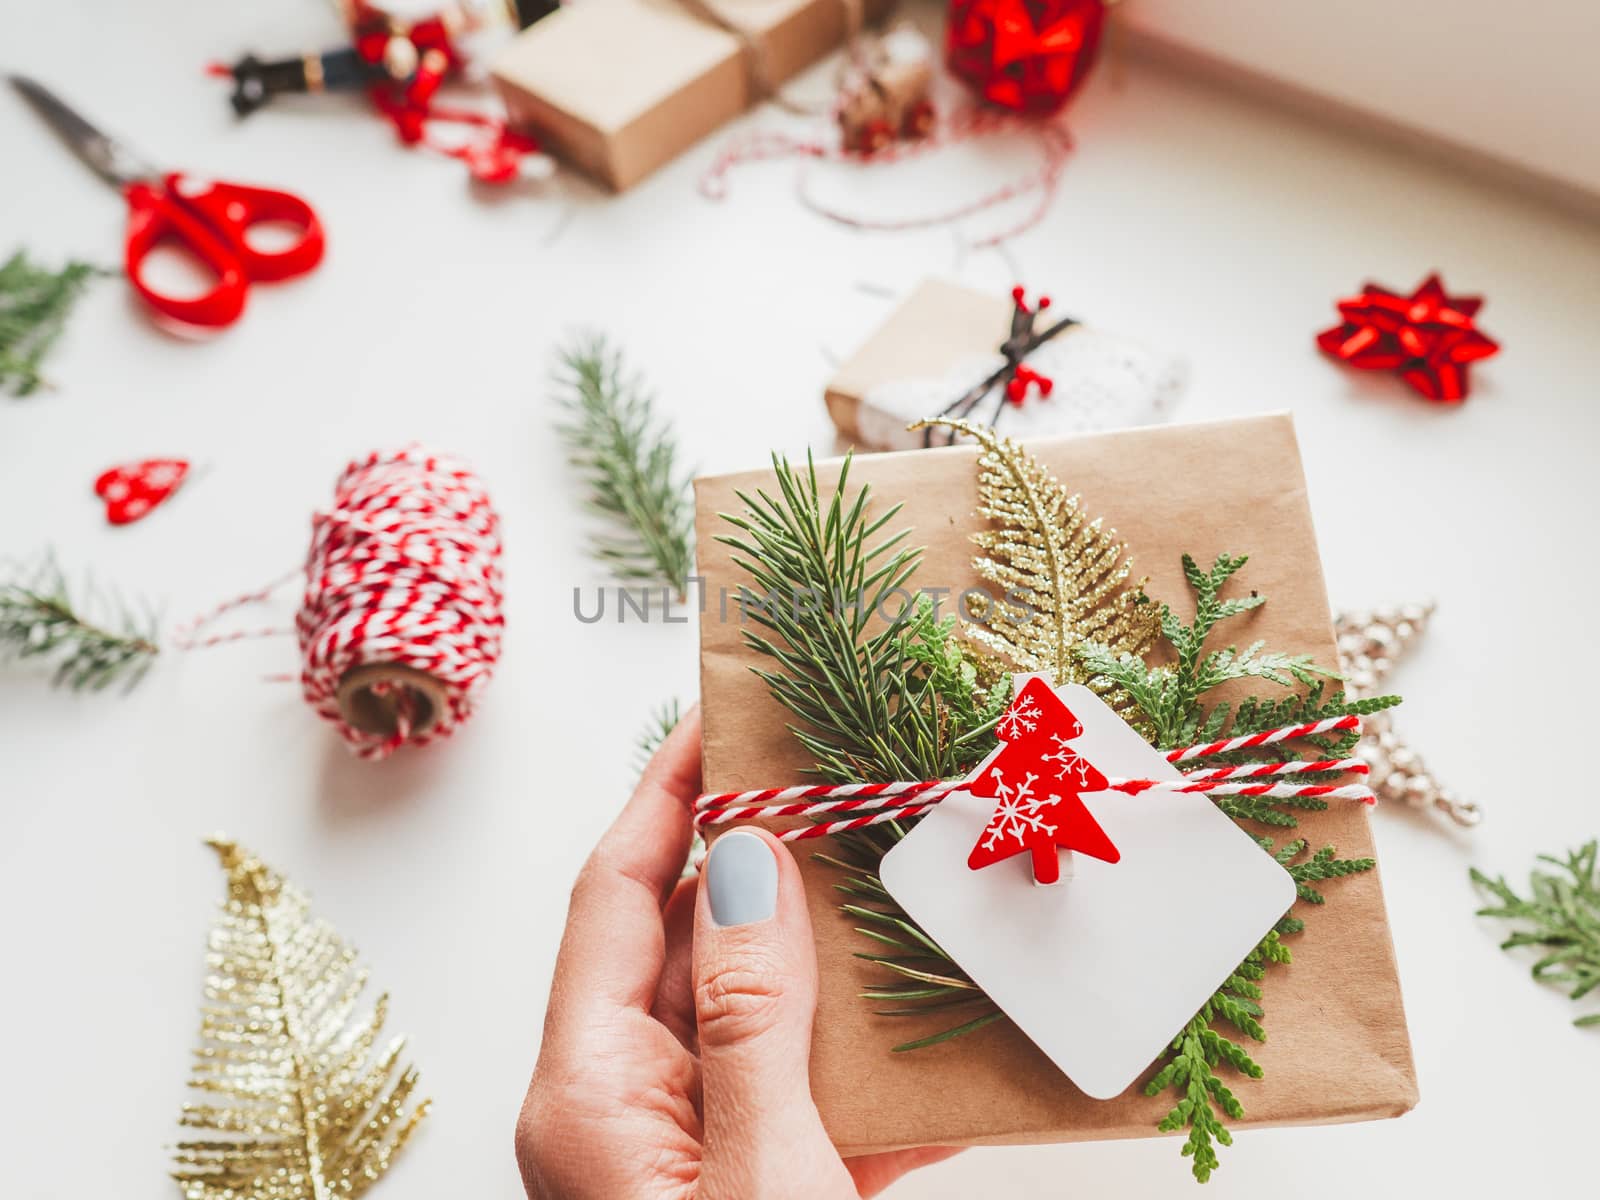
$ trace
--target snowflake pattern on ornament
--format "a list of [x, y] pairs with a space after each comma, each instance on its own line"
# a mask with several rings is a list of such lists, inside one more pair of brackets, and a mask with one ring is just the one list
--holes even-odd
[[1036, 796], [1033, 788], [1039, 777], [1029, 772], [1019, 784], [1013, 786], [1005, 782], [1003, 771], [995, 770], [993, 775], [998, 796], [995, 811], [982, 839], [983, 849], [991, 852], [1009, 842], [1015, 842], [1017, 852], [1027, 848], [1030, 836], [1054, 837], [1057, 827], [1047, 823], [1044, 816], [1062, 800], [1058, 795]]
[[1006, 710], [996, 726], [996, 733], [999, 740], [1009, 742], [1018, 740], [1025, 734], [1034, 732], [1042, 712], [1032, 696], [1024, 694], [1016, 699]]
[[1049, 735], [1055, 744], [1054, 750], [1041, 756], [1042, 763], [1054, 764], [1056, 780], [1071, 780], [1070, 786], [1079, 791], [1093, 790], [1092, 782], [1095, 774], [1093, 766], [1068, 745], [1071, 739], [1082, 735], [1082, 726], [1078, 725], [1070, 737], [1053, 732]]

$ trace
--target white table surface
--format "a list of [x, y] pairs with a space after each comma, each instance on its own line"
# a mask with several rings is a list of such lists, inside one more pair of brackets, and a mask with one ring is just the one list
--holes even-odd
[[[290, 873], [365, 954], [437, 1107], [380, 1196], [520, 1196], [510, 1148], [573, 873], [629, 789], [629, 747], [650, 708], [697, 687], [693, 626], [578, 625], [571, 588], [597, 582], [572, 515], [577, 492], [553, 434], [546, 378], [553, 346], [580, 323], [610, 330], [655, 383], [693, 461], [712, 471], [831, 444], [820, 396], [830, 366], [888, 310], [886, 298], [930, 272], [998, 288], [1020, 275], [1071, 312], [1185, 353], [1194, 368], [1180, 420], [1290, 408], [1297, 416], [1335, 602], [1439, 598], [1435, 626], [1394, 680], [1410, 701], [1398, 720], [1438, 773], [1490, 812], [1472, 836], [1398, 810], [1375, 819], [1423, 1099], [1398, 1122], [1241, 1134], [1210, 1191], [1230, 1197], [1533, 1193], [1590, 1177], [1595, 1035], [1571, 1029], [1566, 998], [1534, 985], [1473, 912], [1468, 863], [1522, 877], [1532, 857], [1600, 834], [1592, 789], [1564, 784], [1549, 752], [1587, 745], [1596, 657], [1586, 609], [1594, 591], [1596, 319], [1600, 297], [1600, 233], [1518, 196], [1135, 65], [1116, 87], [1104, 72], [1075, 106], [1079, 147], [1048, 220], [1001, 254], [965, 251], [951, 230], [868, 237], [825, 224], [794, 204], [784, 164], [737, 173], [730, 202], [710, 206], [694, 188], [721, 139], [713, 137], [628, 196], [610, 200], [577, 183], [478, 196], [454, 163], [406, 153], [357, 105], [282, 106], [236, 127], [205, 59], [316, 46], [334, 27], [312, 0], [268, 6], [3, 0], [4, 66], [39, 74], [163, 161], [308, 193], [331, 231], [325, 268], [307, 280], [258, 292], [241, 327], [201, 345], [153, 331], [117, 280], [94, 288], [48, 366], [56, 390], [0, 405], [0, 554], [56, 547], [62, 562], [156, 599], [174, 622], [294, 566], [344, 461], [375, 446], [417, 439], [470, 458], [505, 515], [509, 637], [500, 672], [478, 716], [453, 742], [372, 765], [356, 761], [274, 673], [293, 665], [292, 643], [268, 640], [164, 659], [131, 696], [52, 692], [31, 669], [0, 674], [1, 1194], [20, 1197], [160, 1197], [200, 994], [202, 945], [221, 877], [199, 839], [224, 829]], [[1473, 397], [1458, 411], [1430, 407], [1392, 381], [1335, 369], [1312, 349], [1336, 298], [1369, 277], [1407, 288], [1437, 265], [1453, 289], [1488, 294], [1482, 321], [1506, 352], [1475, 370]], [[8, 95], [0, 96], [0, 247], [115, 259], [122, 208]], [[910, 1178], [896, 1197], [1042, 1196], [1191, 1194], [1175, 1141], [976, 1151]], [[187, 455], [209, 470], [144, 524], [109, 529], [87, 489], [105, 465], [149, 454]], [[932, 194], [957, 199], [981, 156], [952, 151], [918, 177]]]

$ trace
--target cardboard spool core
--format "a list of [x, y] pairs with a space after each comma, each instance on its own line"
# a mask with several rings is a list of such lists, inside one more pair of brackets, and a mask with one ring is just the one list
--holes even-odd
[[[447, 703], [444, 686], [434, 677], [414, 668], [394, 663], [368, 663], [351, 669], [342, 676], [336, 692], [337, 704], [345, 722], [360, 732], [382, 737], [392, 737], [399, 731], [401, 704], [409, 704], [411, 711], [410, 737], [415, 737], [426, 732], [436, 724]], [[385, 689], [376, 688], [380, 684], [390, 685]]]

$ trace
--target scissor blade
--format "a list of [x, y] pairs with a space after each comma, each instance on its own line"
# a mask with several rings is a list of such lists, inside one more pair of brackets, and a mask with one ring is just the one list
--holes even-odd
[[8, 77], [13, 86], [69, 147], [92, 169], [113, 186], [120, 187], [154, 174], [115, 140], [95, 127], [42, 84], [21, 75], [12, 74]]

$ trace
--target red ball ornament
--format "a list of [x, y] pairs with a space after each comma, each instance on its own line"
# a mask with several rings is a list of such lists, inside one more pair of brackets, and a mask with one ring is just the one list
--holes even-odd
[[950, 0], [945, 60], [951, 72], [968, 83], [989, 103], [1021, 112], [1043, 114], [1058, 111], [1087, 74], [1098, 52], [1105, 21], [1105, 0]]

